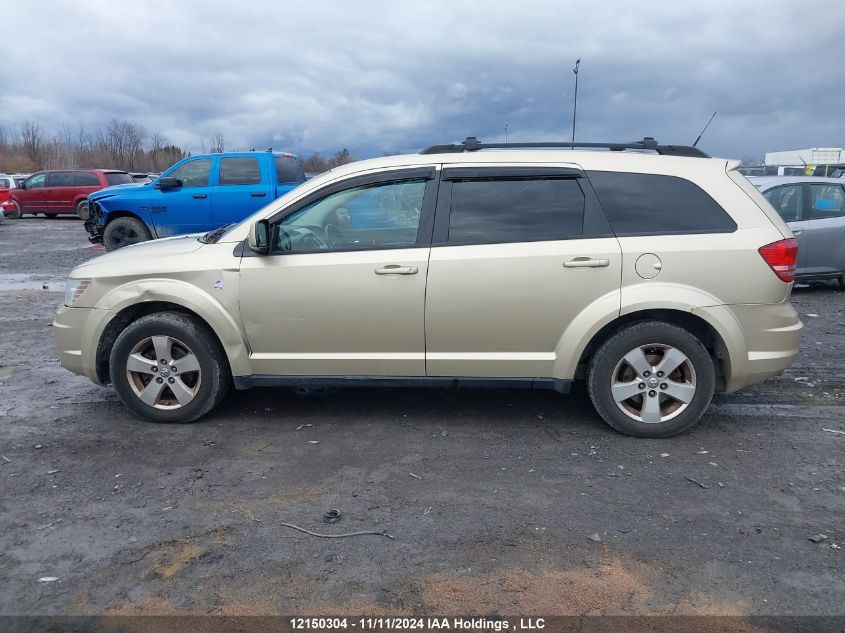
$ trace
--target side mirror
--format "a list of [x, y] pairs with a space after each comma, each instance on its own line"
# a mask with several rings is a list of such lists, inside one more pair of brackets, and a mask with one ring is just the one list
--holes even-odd
[[268, 254], [270, 251], [270, 222], [266, 219], [261, 219], [251, 225], [249, 234], [248, 243], [251, 250], [259, 254]]
[[182, 180], [172, 177], [160, 177], [156, 185], [156, 188], [163, 189], [168, 189], [177, 188], [182, 186]]

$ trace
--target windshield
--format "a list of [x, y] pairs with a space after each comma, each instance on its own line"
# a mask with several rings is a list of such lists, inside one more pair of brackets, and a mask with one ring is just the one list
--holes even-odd
[[109, 185], [128, 184], [134, 182], [132, 178], [128, 173], [122, 172], [113, 172], [104, 174]]

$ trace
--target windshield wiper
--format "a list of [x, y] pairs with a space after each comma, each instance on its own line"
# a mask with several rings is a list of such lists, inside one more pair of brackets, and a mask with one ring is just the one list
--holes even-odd
[[198, 241], [205, 244], [212, 244], [217, 242], [221, 238], [223, 234], [236, 224], [234, 222], [209, 232], [205, 234], [198, 238]]

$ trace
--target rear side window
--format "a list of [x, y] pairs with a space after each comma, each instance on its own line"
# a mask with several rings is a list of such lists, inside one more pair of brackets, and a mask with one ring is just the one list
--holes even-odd
[[122, 172], [112, 172], [110, 173], [106, 173], [105, 175], [108, 185], [112, 186], [113, 185], [134, 183], [131, 177], [128, 173]]
[[838, 217], [845, 215], [845, 194], [843, 194], [843, 186], [836, 184], [808, 184], [810, 196], [810, 211], [808, 215], [808, 219], [820, 219]]
[[305, 181], [304, 167], [298, 157], [290, 155], [276, 155], [275, 162], [278, 182], [283, 183], [300, 183]]
[[516, 179], [459, 180], [452, 183], [451, 202], [448, 243], [471, 244], [522, 242], [564, 239], [581, 235], [583, 230], [584, 204], [584, 195], [576, 179], [530, 178]]
[[0, 178], [0, 188], [2, 188], [6, 189], [10, 188], [10, 179], [8, 178]]
[[590, 171], [588, 175], [615, 234], [619, 236], [733, 232], [737, 227], [733, 220], [718, 203], [699, 187], [686, 179], [671, 176], [620, 172]]
[[258, 161], [257, 158], [247, 157], [221, 158], [219, 180], [219, 185], [247, 185], [260, 184], [261, 180]]
[[53, 172], [48, 175], [46, 187], [69, 187], [73, 186], [74, 177], [73, 176], [73, 172]]
[[74, 172], [74, 186], [82, 187], [85, 186], [99, 186], [99, 180], [96, 174], [92, 172]]

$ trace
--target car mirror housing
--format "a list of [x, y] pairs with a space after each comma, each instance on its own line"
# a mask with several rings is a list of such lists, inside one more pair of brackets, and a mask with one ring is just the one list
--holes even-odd
[[252, 224], [250, 228], [248, 243], [250, 249], [259, 254], [268, 254], [270, 250], [270, 224], [268, 220], [262, 219]]
[[176, 178], [172, 177], [160, 177], [157, 183], [156, 187], [160, 189], [168, 189], [177, 188], [182, 186], [182, 181]]

